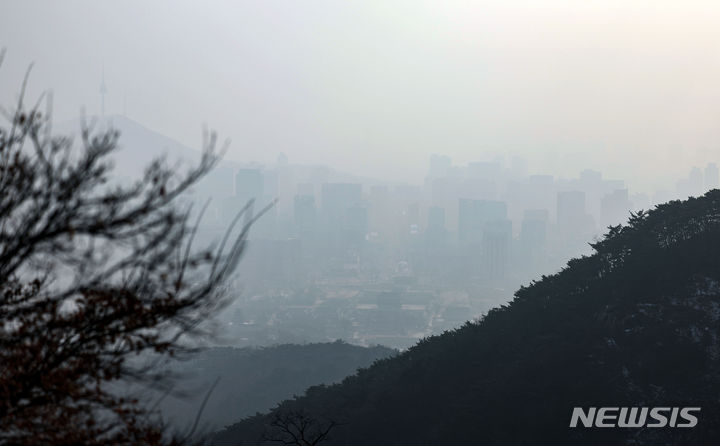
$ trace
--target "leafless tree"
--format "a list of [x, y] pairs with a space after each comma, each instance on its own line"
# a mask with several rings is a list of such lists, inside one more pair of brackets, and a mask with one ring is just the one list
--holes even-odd
[[330, 432], [340, 424], [331, 420], [320, 420], [310, 415], [303, 411], [293, 411], [278, 411], [273, 414], [269, 427], [263, 437], [264, 441], [279, 443], [290, 446], [315, 446], [327, 440]]
[[201, 162], [180, 175], [161, 158], [146, 167], [141, 179], [130, 185], [110, 186], [112, 167], [108, 157], [117, 147], [119, 134], [111, 130], [95, 132], [85, 125], [78, 145], [66, 137], [51, 135], [49, 117], [40, 113], [39, 103], [29, 107], [24, 103], [26, 77], [19, 100], [12, 110], [2, 110], [8, 124], [0, 125], [0, 444], [162, 444], [174, 441], [138, 401], [110, 391], [107, 385], [125, 379], [152, 381], [161, 378], [149, 367], [129, 358], [149, 354], [164, 358], [187, 350], [185, 338], [208, 333], [202, 324], [229, 301], [222, 286], [241, 258], [250, 226], [263, 211], [253, 216], [251, 203], [240, 212], [218, 247], [201, 250], [191, 249], [198, 221], [190, 221], [190, 208], [178, 205], [178, 198], [214, 167], [218, 160], [215, 133], [206, 134]]

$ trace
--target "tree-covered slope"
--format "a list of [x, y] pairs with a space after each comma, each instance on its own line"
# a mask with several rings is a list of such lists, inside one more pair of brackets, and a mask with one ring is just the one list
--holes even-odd
[[[570, 261], [561, 272], [541, 279], [517, 291], [513, 302], [489, 312], [481, 321], [424, 341], [399, 356], [383, 360], [334, 386], [309, 388], [305, 396], [281, 403], [272, 413], [250, 417], [216, 435], [216, 444], [255, 444], [273, 436], [280, 416], [297, 412], [320, 428], [336, 421], [324, 445], [378, 445], [653, 444], [710, 444], [720, 439], [720, 341], [720, 191], [714, 190], [702, 197], [671, 202], [632, 217], [627, 225], [610, 228], [607, 235], [593, 246], [594, 254]], [[701, 406], [697, 428], [568, 428], [573, 408], [590, 406], [635, 407]]]

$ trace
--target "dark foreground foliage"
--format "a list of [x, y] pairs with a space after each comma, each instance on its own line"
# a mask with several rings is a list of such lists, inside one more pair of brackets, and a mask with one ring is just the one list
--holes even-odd
[[7, 125], [0, 125], [0, 444], [158, 444], [177, 441], [167, 437], [161, 422], [135, 400], [114, 394], [107, 385], [121, 380], [141, 381], [147, 385], [162, 385], [165, 379], [144, 361], [128, 361], [141, 354], [163, 357], [187, 350], [183, 338], [206, 333], [202, 324], [227, 302], [221, 286], [236, 265], [245, 246], [245, 235], [253, 220], [249, 212], [240, 233], [214, 250], [191, 250], [194, 224], [188, 220], [189, 208], [178, 206], [178, 198], [211, 169], [217, 161], [214, 135], [208, 136], [200, 164], [180, 175], [160, 159], [146, 168], [138, 181], [128, 186], [110, 186], [112, 165], [107, 158], [117, 147], [119, 135], [111, 130], [96, 132], [83, 128], [80, 144], [51, 134], [49, 119], [36, 107], [26, 107], [21, 93], [18, 105], [6, 113]]
[[[627, 226], [611, 227], [604, 239], [594, 244], [595, 254], [570, 261], [565, 269], [518, 290], [513, 301], [491, 311], [478, 322], [423, 341], [398, 357], [382, 360], [335, 386], [310, 388], [303, 397], [284, 402], [272, 413], [248, 418], [216, 435], [216, 445], [278, 444], [269, 441], [278, 419], [286, 413], [301, 413], [319, 423], [343, 423], [332, 430], [323, 445], [612, 445], [718, 445], [720, 428], [720, 190], [712, 190], [702, 197], [671, 202], [632, 216]], [[568, 428], [573, 406], [650, 407], [701, 406], [697, 428], [642, 428], [604, 429]]]

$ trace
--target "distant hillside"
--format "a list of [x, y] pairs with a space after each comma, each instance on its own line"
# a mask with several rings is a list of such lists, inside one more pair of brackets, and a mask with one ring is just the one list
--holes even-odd
[[[108, 128], [112, 128], [120, 132], [119, 148], [114, 156], [117, 174], [129, 176], [139, 173], [137, 168], [146, 166], [153, 158], [163, 155], [167, 155], [170, 162], [181, 159], [187, 162], [197, 163], [201, 156], [200, 137], [200, 127], [198, 127], [198, 147], [190, 148], [171, 138], [154, 131], [131, 119], [122, 115], [112, 115], [105, 118], [92, 117], [87, 119], [87, 124], [95, 131], [100, 131]], [[72, 120], [55, 124], [55, 133], [80, 136], [81, 122], [77, 120]]]
[[[310, 386], [338, 382], [361, 367], [367, 367], [377, 360], [391, 357], [397, 351], [384, 347], [360, 347], [341, 342], [300, 345], [282, 345], [265, 348], [213, 348], [203, 351], [186, 361], [179, 361], [170, 365], [169, 370], [181, 377], [174, 388], [189, 396], [180, 398], [170, 395], [164, 398], [158, 407], [164, 418], [172, 427], [183, 430], [190, 426], [198, 412], [203, 398], [216, 379], [220, 378], [217, 386], [211, 394], [201, 418], [203, 429], [217, 429], [257, 412], [268, 410], [281, 401], [301, 393]], [[158, 392], [143, 395], [152, 404], [163, 395]]]
[[[217, 434], [215, 445], [278, 444], [260, 441], [279, 433], [269, 425], [300, 413], [309, 424], [324, 428], [330, 421], [337, 422], [324, 445], [708, 445], [720, 442], [720, 190], [710, 191], [703, 197], [671, 202], [632, 217], [628, 226], [611, 228], [605, 238], [593, 245], [594, 254], [570, 261], [560, 273], [543, 278], [517, 291], [513, 302], [491, 311], [480, 321], [423, 341], [401, 355], [383, 360], [336, 385], [310, 388], [304, 396], [284, 402], [270, 414], [253, 416]], [[568, 428], [573, 408], [577, 407], [648, 407], [701, 406], [697, 428]]]
[[[167, 136], [150, 129], [142, 124], [122, 115], [111, 115], [104, 118], [88, 117], [86, 121], [95, 132], [110, 128], [120, 132], [119, 149], [112, 157], [115, 162], [115, 173], [121, 177], [134, 177], [142, 173], [142, 169], [157, 156], [167, 156], [168, 162], [182, 161], [181, 167], [197, 164], [201, 155], [201, 128], [198, 124], [198, 145], [191, 148]], [[327, 182], [360, 182], [366, 184], [374, 184], [382, 182], [376, 179], [366, 178], [339, 171], [327, 166], [317, 165], [295, 164], [291, 163], [283, 167], [286, 175], [300, 182], [306, 182], [312, 179]], [[225, 177], [232, 177], [226, 172], [219, 174], [217, 170], [233, 172], [240, 167], [252, 166], [257, 167], [262, 165], [250, 160], [242, 162], [233, 161], [230, 156], [225, 156], [215, 172], [211, 172], [198, 186], [205, 193], [212, 189], [220, 195], [231, 195], [235, 193], [231, 183], [226, 185]], [[70, 135], [79, 140], [81, 120], [70, 120], [53, 124], [56, 134]], [[231, 144], [230, 151], [242, 154], [242, 148]], [[230, 135], [218, 135], [221, 143]], [[214, 180], [211, 178], [219, 175], [223, 178]], [[279, 166], [263, 166], [267, 168], [276, 168]]]

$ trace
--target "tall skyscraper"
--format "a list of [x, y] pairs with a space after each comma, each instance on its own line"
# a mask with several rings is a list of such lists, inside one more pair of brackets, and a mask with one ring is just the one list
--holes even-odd
[[351, 206], [357, 205], [361, 201], [362, 195], [362, 185], [355, 183], [324, 183], [321, 189], [321, 205], [323, 213], [331, 218], [340, 218], [346, 209]]
[[696, 196], [702, 195], [704, 191], [703, 188], [703, 174], [702, 170], [698, 167], [692, 167], [689, 177], [689, 186], [691, 195]]
[[581, 191], [562, 191], [557, 193], [557, 222], [560, 227], [577, 227], [581, 225], [586, 213], [585, 200], [585, 193]]
[[706, 190], [718, 188], [720, 185], [720, 176], [717, 164], [715, 163], [708, 163], [706, 167], [705, 166], [704, 177], [705, 182], [704, 185]]
[[458, 240], [462, 243], [480, 243], [482, 240], [482, 234], [484, 226], [488, 221], [499, 220], [503, 220], [507, 218], [507, 205], [504, 201], [464, 199], [462, 197], [459, 201], [458, 228]]
[[484, 226], [483, 235], [482, 253], [485, 273], [488, 278], [492, 280], [496, 280], [504, 278], [507, 271], [509, 260], [509, 255], [512, 237], [512, 222], [508, 219], [497, 219], [486, 222]]
[[367, 230], [367, 211], [362, 202], [362, 185], [354, 183], [324, 183], [321, 189], [321, 200], [322, 230], [326, 246], [332, 251], [339, 252], [344, 250], [353, 244], [360, 243]]
[[427, 229], [428, 231], [432, 230], [443, 231], [445, 230], [445, 211], [442, 207], [436, 206], [432, 206], [428, 208], [427, 221]]
[[299, 194], [294, 197], [294, 220], [297, 232], [300, 237], [305, 238], [312, 234], [315, 230], [317, 222], [316, 215], [316, 209], [314, 196], [310, 195], [299, 195]]
[[601, 224], [603, 228], [611, 225], [615, 225], [626, 222], [629, 216], [629, 213], [632, 207], [628, 197], [628, 189], [618, 189], [604, 196], [601, 201]]
[[547, 209], [529, 209], [524, 211], [520, 234], [520, 242], [524, 251], [530, 251], [538, 249], [545, 244], [547, 236], [547, 225], [549, 218], [549, 213]]

